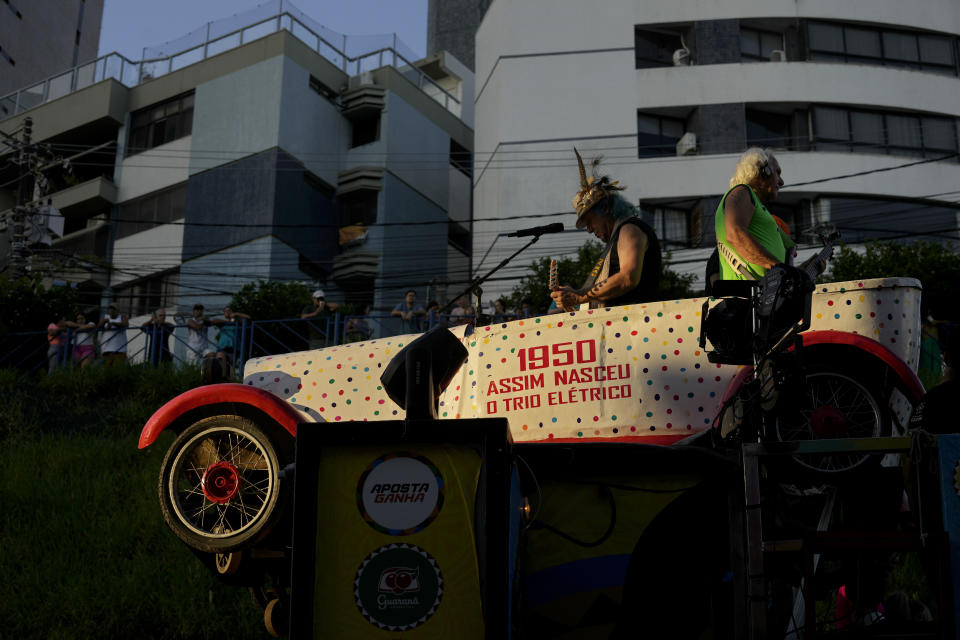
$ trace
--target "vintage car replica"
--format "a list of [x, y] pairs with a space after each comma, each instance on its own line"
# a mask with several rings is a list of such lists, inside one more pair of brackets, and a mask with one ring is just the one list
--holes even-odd
[[[671, 449], [720, 429], [722, 411], [752, 376], [751, 365], [713, 363], [699, 340], [705, 300], [695, 298], [556, 314], [479, 327], [461, 326], [449, 330], [467, 350], [467, 358], [438, 399], [437, 419], [506, 418], [516, 451], [532, 446], [624, 445], [654, 445]], [[171, 400], [154, 414], [142, 431], [139, 447], [149, 447], [165, 429], [179, 433], [163, 461], [158, 492], [165, 520], [175, 534], [224, 577], [253, 584], [271, 572], [270, 562], [282, 564], [289, 528], [289, 484], [298, 429], [308, 424], [402, 420], [406, 413], [387, 393], [380, 376], [391, 360], [418, 336], [398, 336], [246, 361], [242, 382], [199, 387]], [[916, 375], [920, 346], [920, 284], [916, 279], [902, 278], [818, 284], [813, 294], [809, 329], [802, 333], [801, 395], [796, 410], [781, 416], [767, 436], [783, 440], [882, 436], [900, 432], [923, 389]], [[799, 462], [826, 476], [854, 471], [867, 457], [850, 454]], [[541, 503], [551, 494], [547, 485], [536, 487]], [[629, 555], [632, 542], [616, 553]]]

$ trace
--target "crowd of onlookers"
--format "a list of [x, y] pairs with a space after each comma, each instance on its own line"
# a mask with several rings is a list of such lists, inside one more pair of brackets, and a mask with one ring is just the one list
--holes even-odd
[[[168, 319], [166, 309], [157, 308], [145, 322], [132, 325], [128, 315], [112, 302], [101, 316], [96, 310], [78, 312], [71, 318], [63, 316], [52, 319], [47, 327], [47, 365], [50, 372], [68, 365], [84, 368], [96, 362], [110, 366], [134, 361], [158, 364], [179, 361], [202, 368], [205, 360], [216, 359], [226, 371], [232, 366], [236, 352], [242, 347], [241, 320], [253, 320], [249, 314], [235, 311], [228, 304], [218, 316], [208, 316], [203, 304], [194, 304], [190, 316], [176, 316], [176, 325]], [[506, 310], [503, 299], [491, 301], [480, 316], [465, 295], [443, 309], [438, 301], [420, 304], [415, 290], [408, 290], [401, 301], [389, 312], [375, 313], [367, 303], [352, 313], [350, 306], [327, 300], [324, 290], [317, 289], [311, 296], [311, 303], [303, 308], [299, 317], [303, 325], [299, 329], [305, 343], [301, 348], [317, 349], [343, 342], [358, 342], [378, 337], [423, 332], [439, 326], [449, 327], [480, 322], [503, 322], [542, 314], [527, 301], [511, 311]], [[217, 329], [211, 338], [211, 327]]]
[[[107, 366], [127, 363], [132, 354], [128, 354], [133, 336], [127, 336], [131, 326], [127, 314], [121, 312], [116, 303], [111, 303], [106, 313], [97, 319], [94, 312], [79, 311], [72, 320], [64, 316], [52, 319], [47, 328], [47, 365], [49, 373], [68, 364], [84, 368], [98, 361]], [[231, 365], [238, 344], [237, 322], [250, 319], [249, 315], [233, 311], [229, 305], [224, 307], [222, 317], [205, 316], [205, 306], [198, 303], [193, 307], [191, 316], [182, 324], [187, 330], [183, 361], [193, 365], [201, 364], [204, 359], [221, 359], [225, 368]], [[168, 321], [165, 308], [158, 308], [137, 328], [146, 340], [137, 350], [136, 358], [154, 364], [173, 362], [176, 325]], [[208, 331], [209, 327], [218, 327], [216, 338], [210, 339]]]

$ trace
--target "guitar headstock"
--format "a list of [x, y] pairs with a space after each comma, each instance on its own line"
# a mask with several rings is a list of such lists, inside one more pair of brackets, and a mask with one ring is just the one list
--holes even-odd
[[834, 245], [841, 238], [841, 234], [834, 224], [820, 224], [811, 231], [821, 240], [824, 245]]
[[557, 263], [556, 259], [551, 259], [550, 267], [549, 272], [549, 281], [548, 286], [550, 291], [555, 291], [559, 289], [557, 270]]

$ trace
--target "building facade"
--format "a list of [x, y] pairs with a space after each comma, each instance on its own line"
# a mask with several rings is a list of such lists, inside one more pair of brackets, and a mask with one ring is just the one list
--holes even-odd
[[[713, 214], [741, 151], [752, 145], [775, 148], [786, 185], [772, 211], [785, 219], [804, 244], [812, 241], [805, 233], [821, 222], [835, 224], [850, 244], [873, 238], [957, 239], [958, 130], [960, 113], [960, 5], [950, 0], [932, 0], [919, 9], [891, 1], [833, 3], [826, 0], [708, 3], [693, 0], [609, 1], [599, 7], [572, 1], [499, 0], [491, 5], [477, 33], [475, 255], [480, 256], [498, 239], [492, 258], [507, 255], [519, 245], [498, 235], [518, 228], [558, 220], [573, 228], [570, 200], [578, 185], [573, 146], [585, 156], [604, 155], [601, 170], [628, 185], [626, 193], [656, 228], [676, 270], [693, 273], [702, 287], [704, 263], [713, 246]], [[570, 253], [586, 236], [571, 232], [544, 238], [531, 257]]]
[[[73, 160], [70, 175], [50, 171], [52, 204], [65, 216], [64, 236], [34, 256], [54, 278], [74, 282], [94, 306], [111, 297], [133, 317], [159, 307], [183, 314], [199, 301], [216, 313], [243, 284], [259, 280], [300, 281], [325, 288], [329, 299], [389, 311], [410, 287], [435, 297], [465, 282], [469, 276], [471, 219], [472, 73], [450, 55], [442, 52], [412, 63], [390, 48], [347, 58], [301, 14], [285, 12], [256, 20], [231, 33], [148, 64], [129, 61], [115, 54], [97, 61], [97, 74], [66, 95], [31, 106], [20, 94], [0, 99], [17, 114], [0, 121], [0, 130], [16, 131], [26, 116], [33, 117], [34, 138]], [[10, 184], [0, 208], [13, 205]]]
[[[96, 58], [104, 4], [103, 0], [4, 0], [0, 9], [0, 95], [37, 83], [60, 72]], [[0, 119], [5, 115], [0, 109]]]

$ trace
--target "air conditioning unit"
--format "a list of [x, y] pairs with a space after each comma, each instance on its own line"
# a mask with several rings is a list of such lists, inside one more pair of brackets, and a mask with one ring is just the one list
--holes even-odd
[[692, 132], [685, 132], [676, 144], [676, 155], [679, 156], [694, 155], [697, 151], [697, 141], [696, 134]]
[[679, 49], [674, 51], [673, 56], [673, 62], [674, 66], [686, 66], [690, 65], [690, 50], [683, 48], [685, 49]]
[[787, 60], [786, 53], [784, 50], [778, 50], [776, 49], [771, 51], [770, 56], [770, 60], [776, 62], [781, 62]]

